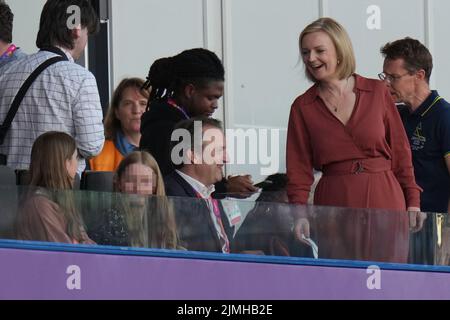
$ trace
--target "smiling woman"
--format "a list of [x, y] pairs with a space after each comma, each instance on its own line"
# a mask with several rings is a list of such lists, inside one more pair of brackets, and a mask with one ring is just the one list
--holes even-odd
[[[378, 208], [402, 211], [419, 211], [420, 189], [415, 182], [409, 145], [398, 112], [386, 86], [380, 81], [361, 77], [355, 73], [355, 60], [351, 41], [345, 29], [333, 19], [321, 18], [308, 25], [301, 33], [299, 43], [307, 77], [315, 83], [307, 92], [297, 98], [292, 105], [288, 128], [287, 149], [287, 173], [289, 180], [287, 189], [290, 202], [300, 204], [306, 204], [313, 180], [313, 169], [322, 171], [323, 175], [317, 186], [314, 197], [314, 205], [357, 208]], [[398, 214], [397, 219], [392, 219], [392, 225], [379, 224], [383, 228], [376, 228], [378, 216], [373, 218], [373, 225], [359, 226], [361, 233], [372, 237], [357, 240], [346, 239], [348, 243], [358, 243], [367, 250], [358, 253], [357, 247], [347, 248], [356, 257], [365, 259], [382, 243], [394, 243], [400, 234], [407, 238], [408, 228], [407, 216]], [[407, 254], [407, 243], [400, 243], [398, 251], [387, 253], [385, 257], [379, 259], [406, 262]], [[309, 237], [309, 224], [305, 217], [297, 217], [296, 229], [297, 237], [302, 242], [302, 236]], [[335, 234], [332, 229], [323, 230], [322, 235]], [[354, 231], [359, 227], [355, 224], [348, 227]], [[325, 221], [318, 225], [327, 225]]]
[[141, 122], [141, 117], [145, 110], [149, 96], [149, 91], [143, 88], [144, 80], [137, 78], [126, 78], [120, 82], [113, 94], [110, 107], [105, 118], [105, 144], [101, 153], [97, 156], [89, 161], [89, 169], [93, 171], [114, 171], [122, 159], [130, 153], [138, 148], [141, 136], [140, 130]]

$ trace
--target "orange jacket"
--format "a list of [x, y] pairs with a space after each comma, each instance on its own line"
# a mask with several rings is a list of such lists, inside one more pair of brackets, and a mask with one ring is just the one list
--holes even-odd
[[115, 146], [113, 140], [105, 140], [103, 148], [100, 154], [93, 158], [89, 160], [90, 168], [91, 171], [115, 171], [121, 161], [124, 157], [118, 150]]

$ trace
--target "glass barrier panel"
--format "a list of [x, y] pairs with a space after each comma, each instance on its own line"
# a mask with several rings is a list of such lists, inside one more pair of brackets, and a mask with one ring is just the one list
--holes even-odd
[[293, 205], [286, 202], [285, 194], [259, 194], [258, 201], [225, 197], [219, 200], [209, 200], [190, 198], [144, 196], [86, 191], [55, 191], [17, 186], [0, 188], [1, 215], [0, 220], [0, 238], [8, 239], [116, 246], [118, 250], [129, 247], [152, 248], [209, 252], [266, 255], [282, 257], [300, 257], [312, 259], [325, 259], [432, 265], [450, 265], [450, 222], [447, 214], [433, 213], [412, 213], [375, 209], [359, 209]]

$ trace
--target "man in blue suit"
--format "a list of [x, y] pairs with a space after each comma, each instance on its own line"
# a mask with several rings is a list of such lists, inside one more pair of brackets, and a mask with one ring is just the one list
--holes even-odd
[[234, 230], [231, 217], [226, 214], [221, 203], [210, 196], [215, 191], [214, 184], [223, 179], [223, 167], [227, 160], [225, 138], [220, 121], [205, 117], [187, 119], [177, 124], [171, 139], [182, 138], [172, 144], [172, 161], [175, 165], [175, 171], [165, 177], [166, 195], [174, 197], [188, 197], [192, 199], [174, 199], [179, 234], [182, 245], [189, 250], [229, 253], [231, 249], [230, 244]]

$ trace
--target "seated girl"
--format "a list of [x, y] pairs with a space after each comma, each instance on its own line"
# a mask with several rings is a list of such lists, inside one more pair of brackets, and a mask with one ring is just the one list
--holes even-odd
[[72, 192], [73, 185], [78, 166], [76, 142], [69, 134], [61, 132], [47, 132], [38, 137], [32, 146], [30, 170], [31, 183], [23, 204], [19, 210], [16, 228], [17, 238], [22, 240], [45, 241], [51, 242], [95, 244], [86, 234], [81, 217], [76, 209]]
[[[141, 151], [134, 151], [122, 160], [117, 169], [114, 178], [114, 191], [123, 193], [115, 196], [112, 208], [106, 210], [97, 224], [89, 234], [98, 244], [121, 246], [143, 247], [173, 249], [178, 248], [175, 218], [172, 210], [165, 196], [165, 189], [160, 170], [155, 160], [149, 153]], [[147, 197], [154, 194], [158, 197]]]

